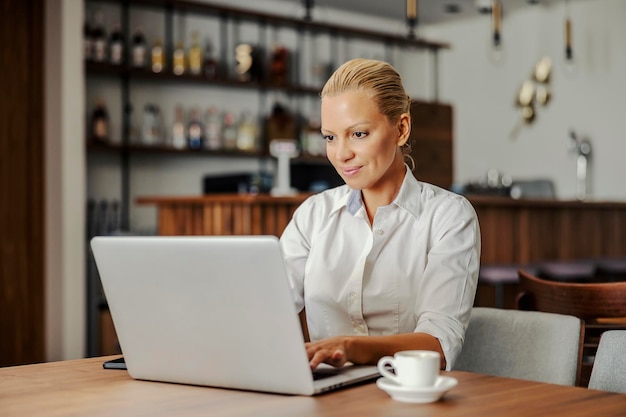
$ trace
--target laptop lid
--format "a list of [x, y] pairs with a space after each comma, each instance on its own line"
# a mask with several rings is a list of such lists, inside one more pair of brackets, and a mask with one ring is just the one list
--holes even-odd
[[290, 291], [278, 239], [273, 236], [225, 236], [133, 237], [109, 236], [92, 238], [91, 245], [118, 338], [129, 374], [138, 379], [291, 394], [310, 395], [376, 377], [376, 367], [348, 367], [330, 377], [314, 381], [309, 365], [301, 329]]

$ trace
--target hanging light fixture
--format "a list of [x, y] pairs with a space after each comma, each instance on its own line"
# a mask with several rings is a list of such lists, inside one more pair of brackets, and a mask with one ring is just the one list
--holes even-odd
[[502, 27], [502, 5], [500, 0], [493, 0], [491, 9], [492, 31], [492, 48], [491, 53], [493, 60], [497, 62], [501, 60], [503, 55], [501, 31]]
[[574, 70], [574, 57], [572, 43], [572, 23], [570, 15], [569, 0], [565, 0], [565, 21], [564, 25], [565, 33], [565, 59], [566, 67], [570, 70]]
[[312, 21], [312, 10], [314, 6], [314, 0], [303, 0], [303, 3], [305, 10], [304, 20], [308, 22]]
[[415, 30], [418, 23], [418, 0], [406, 0], [406, 19], [409, 30], [408, 35], [409, 39], [416, 39], [416, 32]]

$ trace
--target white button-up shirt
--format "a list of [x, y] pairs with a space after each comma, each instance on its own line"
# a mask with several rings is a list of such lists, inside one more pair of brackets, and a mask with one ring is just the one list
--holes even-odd
[[471, 204], [463, 197], [430, 184], [417, 181], [407, 168], [407, 174], [396, 198], [391, 204], [378, 208], [371, 227], [359, 191], [342, 186], [311, 196], [299, 206], [280, 239], [298, 312], [306, 306], [308, 331], [312, 341], [340, 335], [388, 335], [412, 332], [429, 333], [440, 341], [447, 363], [447, 369], [451, 369], [462, 345], [476, 290], [480, 253], [480, 233], [477, 217]]

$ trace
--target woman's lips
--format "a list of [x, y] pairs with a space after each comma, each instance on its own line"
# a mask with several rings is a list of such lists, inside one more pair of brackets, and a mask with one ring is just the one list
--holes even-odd
[[343, 167], [341, 170], [344, 176], [351, 176], [356, 175], [359, 171], [360, 173], [361, 167], [359, 166], [357, 167]]

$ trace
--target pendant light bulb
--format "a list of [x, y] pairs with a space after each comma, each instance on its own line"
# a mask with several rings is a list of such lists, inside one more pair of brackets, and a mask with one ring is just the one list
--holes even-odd
[[312, 11], [314, 7], [315, 0], [303, 0], [303, 5], [305, 10], [305, 14], [303, 18], [306, 21], [311, 22], [313, 19], [312, 15]]
[[503, 57], [502, 36], [502, 5], [500, 0], [493, 0], [491, 10], [492, 34], [492, 42], [490, 54], [492, 59], [495, 63], [502, 61]]
[[418, 23], [418, 0], [406, 0], [406, 20], [409, 30], [408, 34], [408, 38], [412, 39], [416, 39], [416, 34], [415, 29]]
[[564, 25], [564, 33], [565, 45], [564, 55], [566, 68], [571, 72], [575, 69], [574, 53], [573, 49], [572, 36], [572, 21], [570, 16], [569, 5], [569, 1], [565, 0], [566, 11], [566, 15]]

